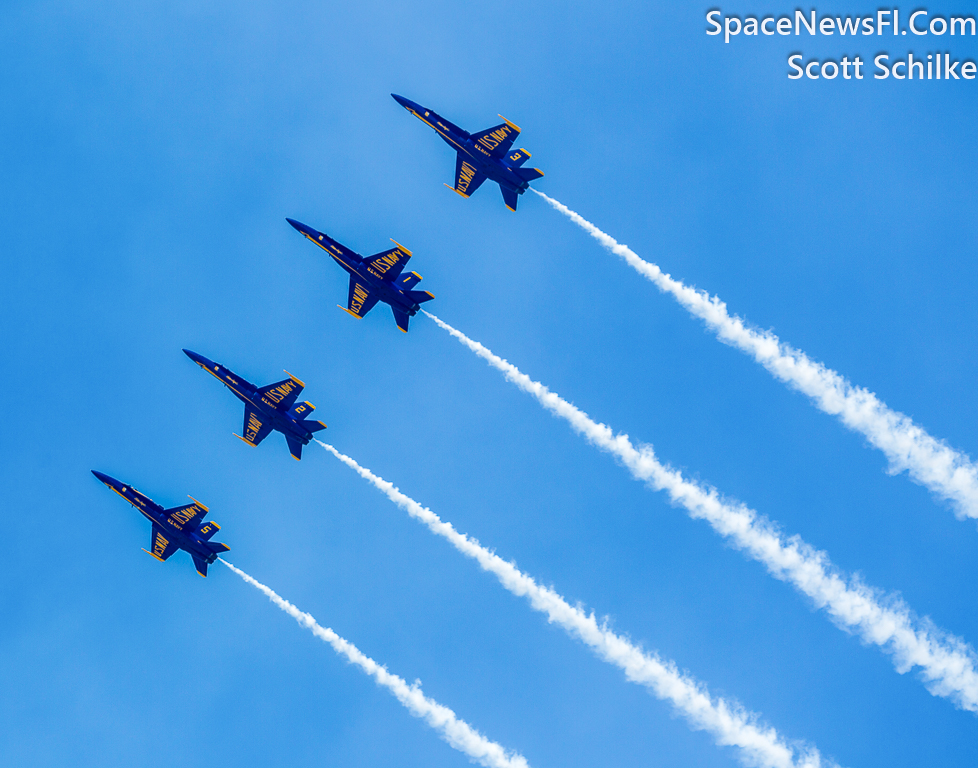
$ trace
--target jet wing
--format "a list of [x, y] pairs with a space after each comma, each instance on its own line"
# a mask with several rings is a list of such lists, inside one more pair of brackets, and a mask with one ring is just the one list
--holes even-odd
[[467, 198], [477, 190], [484, 182], [487, 176], [479, 171], [458, 153], [457, 158], [454, 190], [462, 196]]
[[263, 417], [251, 408], [246, 406], [244, 416], [243, 437], [239, 436], [243, 441], [255, 447], [262, 442], [272, 430], [271, 424], [265, 422]]
[[170, 509], [164, 511], [168, 518], [168, 522], [180, 530], [195, 531], [208, 511], [206, 507], [195, 500], [193, 504], [186, 505]]
[[473, 141], [489, 151], [492, 157], [501, 157], [507, 153], [520, 133], [520, 129], [507, 121], [499, 125], [471, 135]]
[[286, 410], [290, 409], [305, 386], [301, 381], [290, 375], [289, 379], [285, 380], [259, 388], [258, 392], [266, 402], [279, 410]]
[[412, 253], [397, 243], [397, 247], [365, 258], [363, 263], [375, 276], [392, 280], [398, 277], [411, 257]]
[[151, 541], [152, 551], [148, 550], [144, 550], [162, 562], [166, 560], [180, 548], [176, 545], [168, 540], [159, 526], [155, 522], [152, 527], [152, 536]]
[[350, 281], [348, 301], [348, 306], [344, 309], [356, 318], [361, 319], [375, 306], [380, 297], [370, 294], [369, 287], [365, 285], [353, 274]]

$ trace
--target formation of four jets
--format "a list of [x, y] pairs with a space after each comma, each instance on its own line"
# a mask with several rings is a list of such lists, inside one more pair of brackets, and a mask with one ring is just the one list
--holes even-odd
[[[519, 196], [529, 188], [529, 182], [544, 176], [539, 169], [521, 167], [531, 155], [524, 149], [511, 150], [521, 129], [503, 117], [503, 124], [472, 134], [409, 99], [391, 93], [399, 104], [434, 129], [457, 153], [454, 190], [466, 199], [488, 179], [499, 185], [506, 207], [515, 212]], [[361, 319], [380, 301], [390, 306], [399, 330], [407, 333], [410, 318], [418, 312], [421, 304], [434, 298], [429, 291], [414, 290], [422, 278], [416, 272], [403, 273], [412, 252], [395, 242], [396, 247], [364, 258], [325, 234], [292, 219], [286, 219], [296, 230], [328, 253], [350, 276], [347, 306], [340, 308]], [[188, 357], [227, 386], [245, 405], [243, 434], [236, 437], [255, 447], [274, 430], [283, 433], [293, 458], [301, 459], [302, 448], [312, 440], [314, 433], [326, 428], [324, 423], [309, 418], [315, 406], [306, 401], [295, 404], [305, 384], [290, 374], [288, 379], [259, 388], [218, 363], [184, 348]], [[190, 554], [198, 573], [206, 578], [207, 568], [229, 546], [209, 540], [221, 527], [213, 521], [203, 521], [209, 509], [193, 498], [193, 504], [165, 509], [138, 490], [94, 469], [94, 476], [140, 511], [152, 523], [151, 550], [144, 550], [162, 562], [181, 549]]]

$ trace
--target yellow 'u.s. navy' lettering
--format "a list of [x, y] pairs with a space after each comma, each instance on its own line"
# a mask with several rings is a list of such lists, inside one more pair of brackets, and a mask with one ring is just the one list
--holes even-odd
[[469, 165], [467, 161], [464, 160], [459, 170], [459, 177], [457, 181], [456, 190], [464, 195], [475, 176], [476, 170], [473, 166]]
[[153, 551], [152, 553], [160, 559], [164, 553], [169, 542], [162, 534], [158, 532], [155, 537]]
[[295, 388], [295, 384], [293, 381], [289, 380], [274, 388], [266, 391], [265, 394], [271, 401], [277, 404], [282, 400]]
[[508, 125], [504, 125], [495, 130], [483, 135], [479, 140], [479, 144], [482, 144], [486, 149], [491, 150], [495, 149], [513, 131]]
[[368, 293], [358, 282], [354, 288], [353, 294], [350, 301], [350, 310], [359, 316], [364, 303], [368, 297]]
[[254, 443], [255, 440], [262, 426], [262, 423], [252, 411], [249, 415], [249, 420], [245, 432], [245, 437], [248, 442]]

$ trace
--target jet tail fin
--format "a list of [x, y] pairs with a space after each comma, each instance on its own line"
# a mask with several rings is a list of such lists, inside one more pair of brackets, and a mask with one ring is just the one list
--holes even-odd
[[417, 290], [409, 290], [405, 292], [411, 300], [419, 304], [429, 301], [435, 298], [430, 292]]
[[527, 182], [543, 177], [544, 173], [536, 168], [524, 168], [518, 167], [513, 169], [513, 172], [522, 179]]
[[211, 549], [211, 551], [217, 554], [229, 551], [230, 547], [223, 543], [212, 542], [208, 542], [207, 546]]
[[308, 420], [304, 420], [300, 422], [301, 426], [305, 427], [309, 432], [314, 433], [326, 429], [328, 425], [326, 425], [320, 421]]

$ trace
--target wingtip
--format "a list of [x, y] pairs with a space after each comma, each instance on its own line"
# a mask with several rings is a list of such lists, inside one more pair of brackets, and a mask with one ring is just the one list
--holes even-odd
[[305, 383], [303, 382], [295, 376], [290, 373], [286, 370], [283, 369], [283, 372], [287, 374], [290, 378], [297, 382], [298, 384], [304, 388], [306, 387]]
[[518, 132], [522, 132], [521, 131], [520, 127], [513, 123], [502, 115], [497, 113], [500, 118], [504, 120], [505, 123]]
[[413, 253], [408, 249], [402, 245], [392, 238], [390, 238], [391, 242], [392, 242], [402, 251], [409, 256], [413, 256]]

